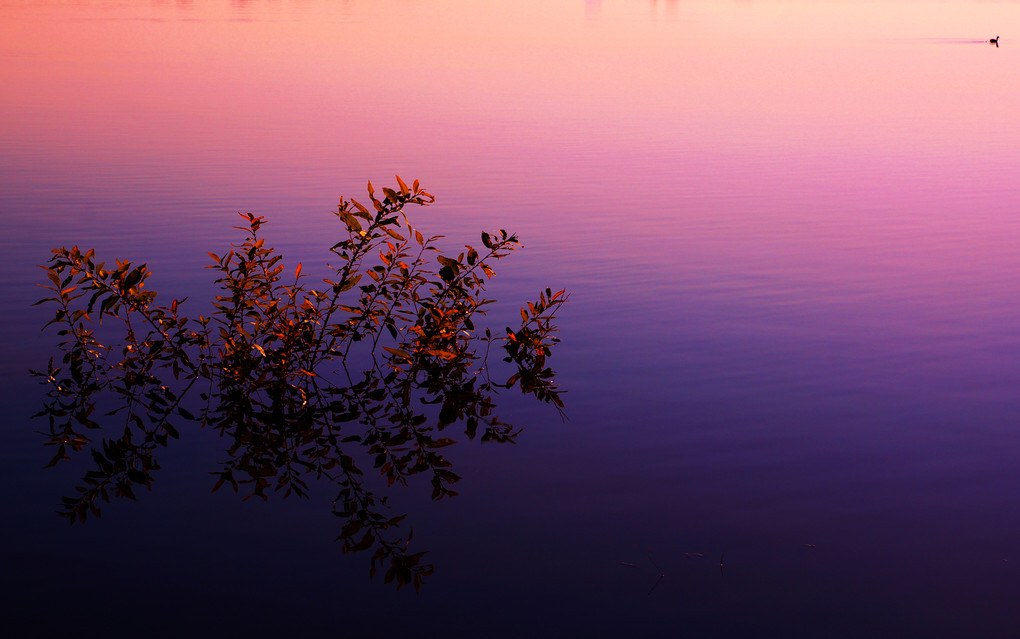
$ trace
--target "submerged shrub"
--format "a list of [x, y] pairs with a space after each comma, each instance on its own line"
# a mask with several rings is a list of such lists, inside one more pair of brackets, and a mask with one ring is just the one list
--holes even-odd
[[[135, 499], [138, 488], [151, 488], [159, 466], [156, 455], [190, 423], [217, 430], [226, 443], [226, 459], [214, 473], [214, 491], [225, 484], [246, 496], [267, 499], [269, 491], [307, 497], [311, 480], [328, 480], [337, 486], [332, 512], [343, 520], [339, 537], [344, 551], [372, 550], [371, 575], [383, 567], [386, 581], [418, 588], [434, 568], [408, 547], [412, 534], [399, 529], [403, 515], [392, 516], [364, 473], [371, 466], [388, 485], [405, 484], [416, 474], [430, 478], [433, 499], [452, 497], [459, 478], [441, 450], [456, 442], [443, 431], [456, 424], [472, 440], [512, 442], [519, 430], [495, 416], [497, 390], [515, 387], [561, 411], [563, 404], [547, 361], [556, 340], [554, 318], [567, 295], [547, 289], [521, 309], [519, 326], [498, 334], [474, 326], [492, 300], [484, 298], [486, 281], [494, 276], [492, 264], [520, 247], [517, 237], [505, 231], [482, 233], [480, 249], [468, 246], [456, 256], [443, 254], [436, 245], [440, 237], [425, 237], [408, 222], [404, 207], [435, 202], [416, 180], [410, 187], [397, 176], [398, 189], [368, 187], [370, 206], [342, 198], [336, 212], [342, 239], [329, 249], [337, 260], [322, 283], [312, 284], [299, 263], [292, 271], [259, 234], [265, 218], [242, 213], [244, 240], [222, 253], [209, 253], [219, 290], [207, 315], [184, 316], [184, 299], [162, 306], [146, 286], [150, 269], [119, 260], [112, 267], [77, 247], [56, 249], [45, 268], [50, 296], [38, 302], [57, 307], [47, 326], [56, 325], [61, 355], [42, 371], [32, 371], [49, 386], [40, 416], [49, 420], [45, 443], [55, 449], [49, 467], [88, 447], [94, 464], [57, 511], [73, 523], [101, 513], [100, 504], [118, 496]], [[508, 375], [497, 378], [487, 359], [493, 345], [501, 348]]]

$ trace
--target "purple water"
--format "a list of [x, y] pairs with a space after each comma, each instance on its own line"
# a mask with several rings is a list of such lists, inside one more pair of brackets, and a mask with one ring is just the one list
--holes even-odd
[[[652, 632], [710, 637], [1017, 636], [1020, 587], [1020, 268], [1020, 94], [1013, 84], [1020, 58], [1006, 28], [1020, 19], [1017, 2], [664, 2], [629, 0], [342, 2], [0, 2], [0, 202], [5, 482], [3, 618], [17, 636], [182, 636], [346, 632], [351, 635], [627, 637]], [[196, 302], [212, 290], [205, 256], [232, 241], [237, 210], [267, 215], [269, 237], [292, 261], [315, 262], [335, 240], [334, 206], [339, 195], [359, 197], [367, 180], [390, 185], [393, 174], [420, 179], [439, 199], [411, 220], [457, 244], [475, 242], [481, 229], [509, 228], [527, 248], [499, 267], [493, 325], [541, 287], [570, 290], [554, 365], [566, 390], [568, 420], [508, 393], [500, 411], [527, 428], [516, 446], [457, 445], [450, 453], [463, 479], [460, 498], [431, 504], [426, 483], [392, 493], [438, 570], [419, 596], [367, 578], [367, 557], [340, 554], [328, 485], [307, 501], [246, 502], [210, 491], [219, 445], [211, 432], [192, 432], [165, 454], [155, 488], [137, 503], [110, 503], [101, 519], [71, 528], [52, 511], [86, 466], [41, 470], [49, 455], [28, 416], [39, 409], [42, 390], [26, 373], [54, 353], [55, 335], [39, 332], [47, 310], [32, 306], [50, 248], [73, 243], [151, 266], [155, 290]]]

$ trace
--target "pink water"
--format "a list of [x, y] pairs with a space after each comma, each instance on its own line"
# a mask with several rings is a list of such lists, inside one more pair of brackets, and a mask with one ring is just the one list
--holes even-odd
[[[62, 616], [43, 612], [46, 597], [60, 597], [69, 617], [122, 598], [128, 612], [88, 622], [87, 628], [119, 637], [134, 623], [164, 624], [169, 637], [187, 625], [271, 632], [330, 629], [337, 614], [354, 634], [380, 630], [378, 618], [473, 636], [622, 636], [638, 631], [703, 636], [1013, 636], [1018, 626], [1020, 487], [1020, 117], [1019, 3], [645, 0], [28, 2], [0, 1], [0, 196], [3, 308], [7, 483], [30, 481], [3, 533], [15, 570], [4, 596], [19, 627], [58, 628]], [[479, 230], [506, 227], [519, 233], [528, 249], [502, 268], [495, 295], [509, 304], [547, 285], [572, 291], [557, 363], [572, 419], [510, 405], [529, 428], [516, 448], [459, 450], [466, 488], [456, 502], [433, 509], [407, 498], [439, 571], [430, 590], [418, 598], [367, 582], [360, 559], [338, 556], [318, 502], [254, 510], [208, 496], [202, 444], [183, 449], [163, 485], [139, 504], [121, 504], [96, 527], [66, 531], [49, 507], [73, 477], [38, 473], [45, 456], [30, 433], [35, 387], [24, 375], [53, 344], [38, 333], [36, 270], [52, 246], [77, 243], [153, 266], [156, 286], [181, 296], [207, 290], [204, 254], [230, 240], [233, 212], [247, 209], [269, 217], [271, 236], [295, 261], [331, 245], [333, 203], [394, 175], [420, 179], [440, 200], [418, 220], [457, 243], [475, 241]], [[253, 613], [244, 602], [261, 578], [280, 598]], [[123, 583], [141, 578], [159, 594], [146, 597]], [[648, 555], [670, 576], [649, 593], [656, 576]], [[714, 566], [725, 551], [725, 577]]]

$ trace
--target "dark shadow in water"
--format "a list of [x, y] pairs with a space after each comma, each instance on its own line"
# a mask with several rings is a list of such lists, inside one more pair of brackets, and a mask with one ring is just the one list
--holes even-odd
[[[214, 491], [225, 484], [245, 496], [267, 499], [270, 492], [306, 497], [310, 481], [327, 480], [337, 485], [332, 512], [344, 521], [338, 536], [344, 551], [373, 551], [370, 572], [385, 568], [385, 581], [419, 588], [433, 567], [409, 549], [412, 533], [399, 529], [404, 516], [388, 512], [381, 485], [406, 484], [414, 474], [430, 477], [433, 499], [455, 496], [459, 478], [441, 450], [457, 442], [443, 432], [457, 424], [469, 439], [511, 443], [520, 432], [495, 414], [498, 390], [514, 387], [562, 411], [562, 401], [546, 359], [556, 341], [555, 314], [567, 297], [548, 288], [520, 311], [520, 325], [497, 336], [476, 330], [474, 322], [492, 300], [484, 299], [485, 282], [494, 274], [491, 265], [520, 246], [514, 235], [481, 233], [483, 248], [448, 257], [410, 225], [402, 209], [408, 204], [428, 205], [435, 199], [416, 182], [410, 187], [398, 178], [399, 189], [384, 189], [380, 199], [369, 183], [370, 206], [342, 199], [337, 213], [343, 238], [330, 249], [338, 261], [322, 284], [310, 285], [300, 266], [285, 273], [281, 258], [259, 235], [262, 218], [244, 213], [246, 239], [221, 255], [210, 253], [220, 289], [208, 316], [184, 317], [182, 301], [159, 307], [145, 284], [149, 269], [118, 261], [113, 268], [96, 261], [93, 251], [57, 248], [46, 269], [51, 296], [41, 301], [57, 308], [49, 325], [57, 325], [62, 355], [37, 374], [48, 387], [44, 409], [36, 416], [49, 420], [45, 443], [56, 450], [49, 467], [88, 447], [94, 463], [58, 512], [73, 523], [100, 514], [100, 504], [114, 497], [136, 498], [138, 489], [153, 486], [158, 450], [179, 437], [183, 423], [215, 429], [223, 438], [227, 455], [215, 475]], [[501, 349], [505, 376], [496, 381], [487, 359], [493, 345]]]

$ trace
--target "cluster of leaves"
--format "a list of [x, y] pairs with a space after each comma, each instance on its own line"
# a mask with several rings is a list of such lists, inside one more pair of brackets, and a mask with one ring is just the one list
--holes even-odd
[[[562, 410], [562, 400], [547, 361], [556, 338], [555, 314], [567, 297], [548, 288], [521, 310], [521, 324], [499, 335], [475, 329], [475, 321], [492, 301], [484, 297], [486, 281], [494, 275], [492, 264], [520, 246], [517, 237], [504, 231], [481, 234], [481, 251], [469, 246], [457, 256], [444, 255], [436, 245], [441, 236], [425, 237], [409, 223], [403, 208], [435, 201], [416, 181], [409, 186], [397, 177], [399, 189], [368, 190], [371, 207], [342, 198], [337, 211], [343, 239], [330, 248], [337, 261], [321, 284], [311, 285], [300, 264], [286, 272], [281, 257], [259, 237], [264, 218], [242, 213], [246, 238], [223, 254], [210, 253], [220, 289], [208, 316], [185, 317], [182, 300], [161, 307], [146, 286], [151, 271], [119, 260], [113, 268], [77, 247], [55, 249], [46, 269], [51, 296], [37, 302], [57, 306], [49, 325], [57, 325], [62, 358], [35, 372], [48, 386], [44, 410], [37, 415], [49, 419], [46, 444], [56, 449], [49, 467], [88, 447], [95, 462], [71, 496], [63, 497], [60, 514], [75, 522], [100, 513], [100, 504], [114, 496], [134, 499], [137, 487], [152, 487], [158, 449], [179, 436], [183, 422], [215, 429], [227, 442], [227, 457], [215, 474], [215, 490], [223, 485], [265, 499], [269, 490], [307, 497], [311, 480], [331, 480], [338, 488], [332, 511], [344, 520], [339, 538], [345, 551], [372, 550], [371, 573], [385, 567], [385, 581], [419, 588], [433, 566], [422, 562], [423, 552], [411, 553], [399, 526], [403, 516], [392, 516], [362, 472], [370, 463], [387, 484], [406, 484], [414, 474], [430, 476], [433, 500], [453, 496], [458, 477], [441, 450], [456, 441], [441, 434], [449, 425], [461, 424], [468, 438], [502, 442], [513, 441], [519, 431], [496, 416], [494, 398], [499, 389], [515, 387]], [[486, 357], [494, 344], [502, 348], [511, 374], [496, 382]], [[108, 429], [97, 443], [88, 434], [104, 427]]]

